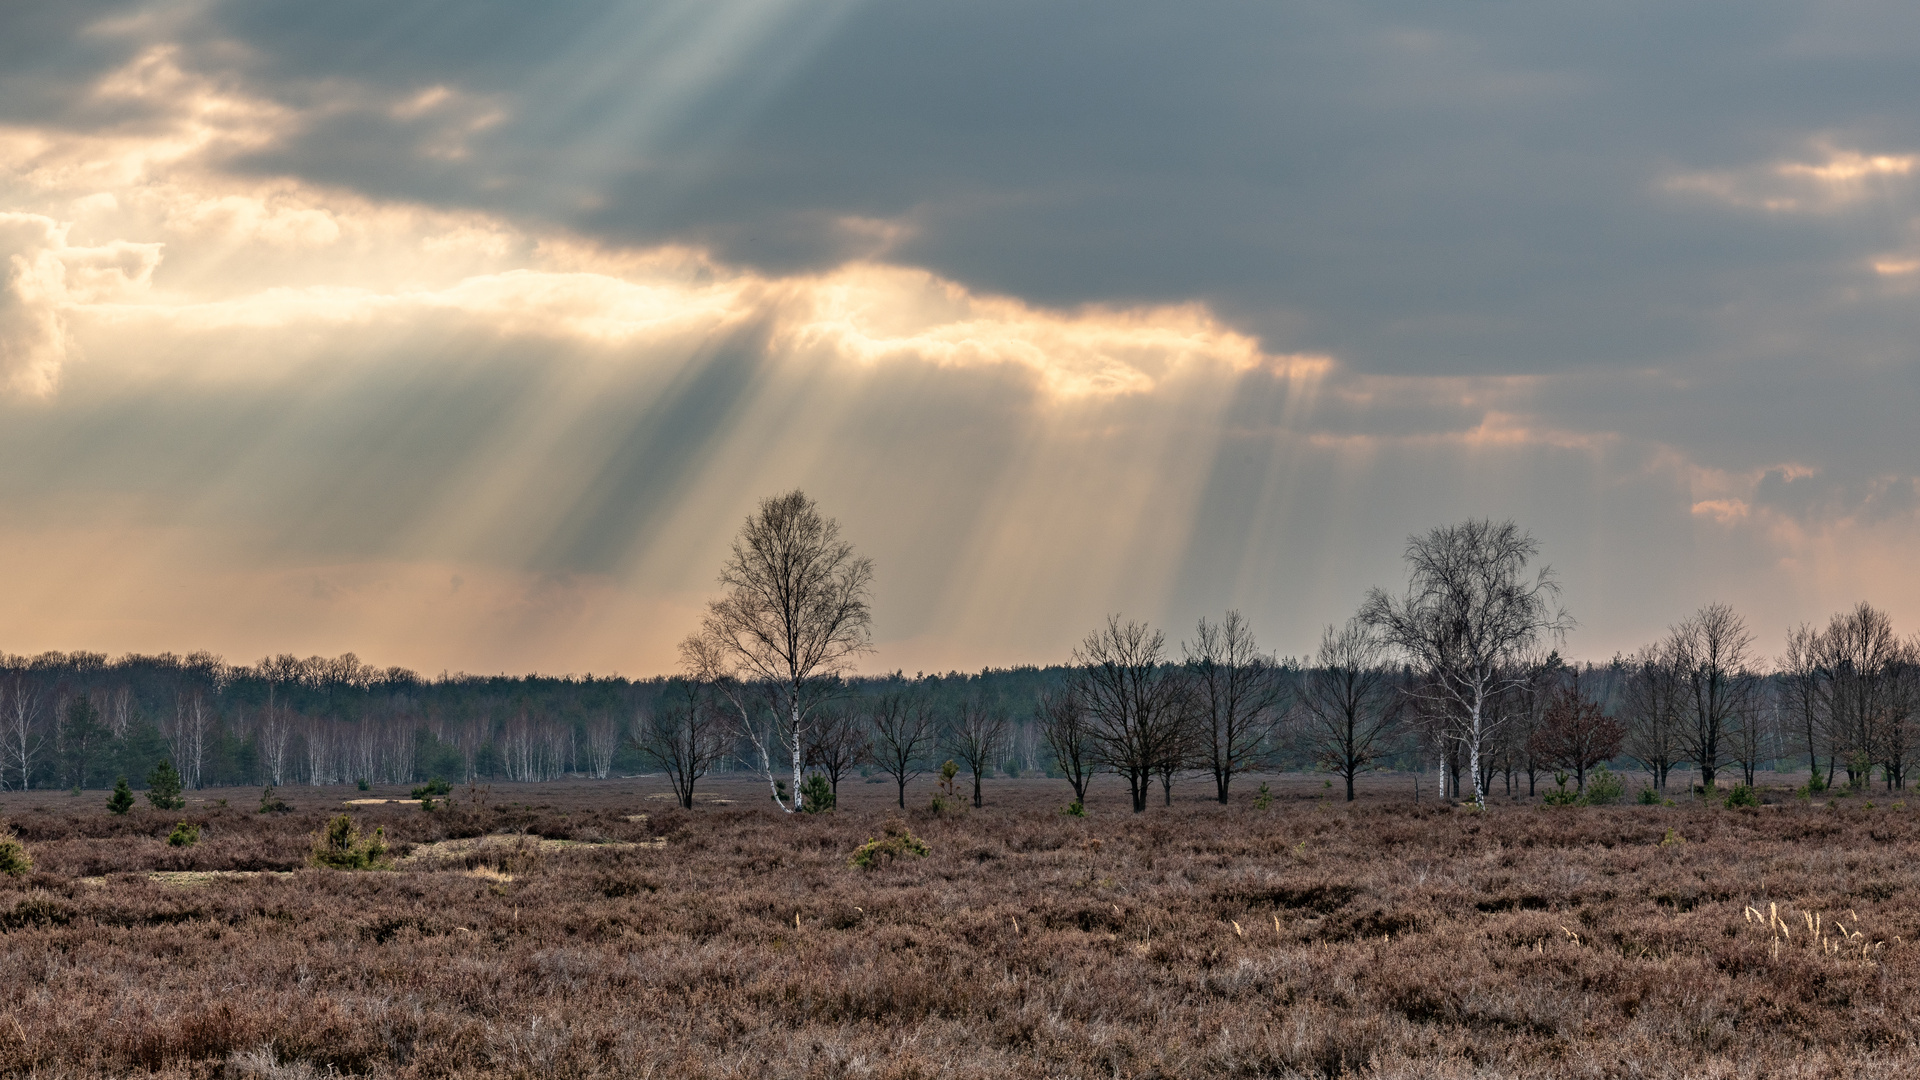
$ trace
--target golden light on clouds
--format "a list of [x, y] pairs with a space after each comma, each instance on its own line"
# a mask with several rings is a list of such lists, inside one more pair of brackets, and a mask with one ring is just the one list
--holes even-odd
[[[86, 130], [0, 126], [0, 408], [6, 420], [0, 559], [35, 572], [0, 592], [0, 620], [20, 630], [9, 647], [343, 653], [429, 670], [661, 671], [698, 613], [730, 534], [761, 495], [804, 486], [878, 562], [882, 669], [1057, 661], [1094, 620], [1116, 610], [1179, 622], [1233, 605], [1309, 627], [1345, 616], [1366, 586], [1391, 579], [1405, 533], [1460, 515], [1516, 516], [1568, 544], [1636, 514], [1711, 544], [1751, 536], [1762, 563], [1827, 557], [1817, 530], [1794, 534], [1771, 486], [1826, 483], [1809, 473], [1702, 466], [1678, 447], [1629, 431], [1632, 411], [1683, 384], [1669, 371], [1362, 371], [1321, 350], [1276, 348], [1202, 302], [1052, 306], [970, 285], [906, 261], [920, 218], [832, 217], [859, 252], [830, 265], [780, 272], [685, 242], [623, 246], [530, 217], [426, 204], [233, 165], [349, 108], [410, 125], [406, 152], [434, 162], [468, 162], [477, 139], [511, 119], [504, 101], [432, 79], [385, 97], [348, 84], [288, 105], [189, 69], [179, 49], [158, 45], [96, 83], [87, 101], [118, 118]], [[1676, 178], [1666, 185], [1744, 207], [1825, 212], [1909, 181], [1913, 156], [1817, 148], [1802, 160]], [[1861, 512], [1842, 523], [1883, 548], [1904, 525]], [[1871, 263], [1881, 276], [1911, 274], [1913, 260], [1886, 254]], [[1664, 601], [1672, 582], [1649, 579], [1647, 595]], [[1870, 497], [1896, 508], [1898, 483]]]

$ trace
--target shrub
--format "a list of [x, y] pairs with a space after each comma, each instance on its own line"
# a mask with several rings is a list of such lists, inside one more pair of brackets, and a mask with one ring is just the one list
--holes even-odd
[[1659, 795], [1650, 785], [1642, 788], [1639, 792], [1636, 801], [1641, 805], [1660, 805], [1662, 801]]
[[1070, 803], [1064, 808], [1063, 813], [1067, 816], [1079, 818], [1083, 818], [1087, 817], [1085, 808], [1082, 802], [1077, 800]]
[[370, 781], [364, 778], [356, 779], [357, 789], [362, 792], [370, 791]]
[[291, 812], [293, 808], [286, 802], [278, 796], [274, 785], [269, 784], [264, 788], [258, 813], [267, 814], [282, 814]]
[[830, 782], [824, 775], [816, 774], [806, 778], [802, 784], [800, 790], [804, 812], [812, 814], [832, 811], [835, 807], [835, 795]]
[[426, 784], [412, 789], [410, 793], [410, 797], [417, 800], [448, 796], [451, 791], [451, 785], [446, 779], [436, 777], [429, 780]]
[[1725, 797], [1724, 803], [1728, 808], [1761, 806], [1761, 802], [1756, 792], [1748, 784], [1740, 783], [1731, 788]]
[[957, 793], [955, 783], [960, 767], [950, 758], [941, 767], [938, 787], [929, 804], [930, 811], [937, 814], [964, 808], [964, 803]]
[[182, 786], [180, 774], [169, 760], [164, 759], [157, 764], [149, 775], [147, 796], [152, 805], [159, 809], [168, 810], [184, 809], [185, 801], [181, 794]]
[[1578, 805], [1581, 801], [1580, 793], [1576, 790], [1566, 787], [1571, 776], [1563, 770], [1555, 773], [1556, 789], [1547, 791], [1543, 797], [1543, 804], [1550, 806], [1569, 806]]
[[343, 814], [334, 817], [322, 831], [316, 834], [308, 861], [312, 866], [351, 870], [388, 869], [391, 865], [386, 857], [388, 852], [383, 828], [377, 827], [371, 837], [362, 837], [350, 816]]
[[124, 775], [117, 779], [116, 784], [107, 801], [107, 806], [111, 814], [123, 815], [129, 812], [135, 802], [134, 796]]
[[930, 854], [931, 849], [925, 842], [914, 836], [901, 823], [889, 821], [885, 827], [887, 837], [878, 839], [870, 838], [856, 850], [848, 862], [851, 866], [864, 870], [871, 870], [905, 857], [921, 858]]
[[177, 823], [168, 836], [166, 841], [170, 846], [179, 847], [190, 847], [198, 842], [200, 831], [200, 826], [182, 821]]
[[1585, 800], [1588, 805], [1613, 805], [1620, 802], [1624, 793], [1624, 782], [1620, 776], [1609, 770], [1604, 766], [1600, 766], [1588, 779], [1586, 787]]
[[32, 870], [33, 861], [22, 842], [4, 825], [0, 825], [0, 874], [12, 877], [23, 876]]
[[1263, 781], [1253, 801], [1254, 806], [1258, 809], [1264, 811], [1270, 807], [1274, 798], [1268, 782]]

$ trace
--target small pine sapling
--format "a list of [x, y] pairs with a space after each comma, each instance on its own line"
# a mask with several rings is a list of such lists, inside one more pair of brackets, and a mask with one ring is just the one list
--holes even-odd
[[123, 815], [129, 812], [136, 801], [125, 776], [120, 776], [117, 780], [114, 788], [107, 800], [107, 806], [110, 812], [115, 815]]
[[197, 843], [200, 835], [200, 827], [196, 824], [183, 821], [177, 823], [167, 838], [167, 842], [170, 846], [179, 847], [190, 847]]

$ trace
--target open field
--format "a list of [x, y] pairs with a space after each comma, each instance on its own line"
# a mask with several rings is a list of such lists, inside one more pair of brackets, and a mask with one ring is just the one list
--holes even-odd
[[[398, 870], [356, 873], [302, 868], [310, 835], [349, 798], [403, 798], [396, 790], [285, 789], [293, 814], [255, 815], [256, 789], [201, 792], [185, 812], [107, 816], [100, 794], [9, 793], [0, 805], [38, 864], [27, 878], [0, 879], [0, 1066], [4, 1075], [771, 1076], [1891, 1076], [1920, 1074], [1915, 1002], [1920, 1000], [1920, 806], [1894, 808], [1884, 795], [1756, 808], [1499, 806], [1488, 816], [1410, 802], [1411, 778], [1375, 778], [1356, 807], [1329, 800], [1318, 776], [1285, 778], [1267, 810], [1252, 806], [1253, 782], [1226, 808], [1183, 785], [1173, 806], [1134, 817], [1109, 779], [1084, 820], [1062, 816], [1062, 782], [991, 781], [986, 809], [951, 815], [890, 811], [891, 786], [844, 782], [842, 812], [794, 819], [768, 809], [756, 784], [720, 781], [692, 814], [673, 809], [657, 780], [494, 786], [486, 804], [425, 813], [409, 802], [363, 803], [347, 812], [394, 840]], [[932, 854], [862, 872], [848, 856], [893, 823], [925, 839]], [[168, 848], [163, 837], [181, 817], [204, 824], [196, 847]]]

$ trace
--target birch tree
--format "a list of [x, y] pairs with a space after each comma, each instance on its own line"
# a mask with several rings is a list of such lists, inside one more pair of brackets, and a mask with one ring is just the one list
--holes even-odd
[[813, 500], [798, 490], [763, 500], [739, 531], [718, 580], [725, 594], [710, 602], [700, 630], [682, 643], [682, 660], [692, 674], [720, 690], [730, 702], [776, 800], [775, 761], [789, 756], [792, 770], [791, 804], [781, 803], [788, 812], [800, 810], [805, 737], [814, 709], [840, 690], [840, 678], [858, 656], [871, 650], [870, 588], [873, 564], [841, 538], [838, 522], [821, 516]]
[[1404, 598], [1396, 598], [1377, 588], [1370, 591], [1358, 617], [1429, 676], [1418, 687], [1460, 720], [1456, 737], [1466, 751], [1476, 806], [1485, 807], [1480, 756], [1489, 733], [1503, 719], [1493, 705], [1514, 680], [1524, 677], [1524, 666], [1517, 663], [1544, 634], [1560, 639], [1573, 623], [1556, 605], [1559, 589], [1550, 567], [1544, 566], [1529, 578], [1525, 570], [1538, 553], [1538, 543], [1513, 523], [1472, 520], [1410, 538], [1404, 555], [1411, 568], [1409, 586]]
[[16, 671], [0, 683], [0, 725], [4, 725], [4, 764], [12, 769], [21, 790], [30, 788], [35, 758], [45, 744], [45, 732], [41, 717], [44, 706], [44, 693], [38, 682]]

